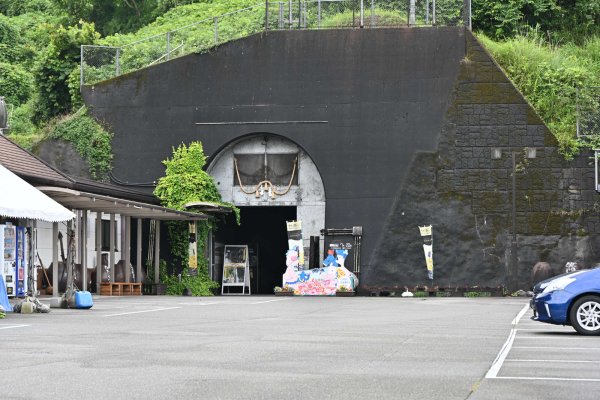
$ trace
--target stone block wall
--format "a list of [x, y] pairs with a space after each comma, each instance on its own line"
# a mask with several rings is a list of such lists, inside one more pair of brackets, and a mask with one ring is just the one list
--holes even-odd
[[[421, 239], [418, 230], [419, 225], [433, 224], [434, 286], [479, 286], [496, 287], [506, 284], [509, 265], [513, 211], [516, 216], [518, 271], [519, 287], [529, 289], [531, 269], [537, 261], [547, 261], [559, 274], [567, 261], [578, 261], [581, 266], [590, 267], [600, 260], [596, 250], [599, 243], [598, 232], [597, 194], [594, 190], [593, 168], [589, 152], [569, 162], [559, 154], [555, 138], [497, 64], [470, 32], [465, 32], [466, 52], [454, 88], [452, 101], [446, 113], [437, 152], [419, 154], [413, 160], [407, 180], [401, 189], [375, 256], [378, 275], [365, 277], [368, 282], [380, 287], [431, 285], [427, 277]], [[512, 152], [516, 153], [516, 207], [512, 208]], [[536, 148], [536, 159], [526, 158], [526, 148]], [[501, 159], [492, 159], [492, 148], [501, 148]]]

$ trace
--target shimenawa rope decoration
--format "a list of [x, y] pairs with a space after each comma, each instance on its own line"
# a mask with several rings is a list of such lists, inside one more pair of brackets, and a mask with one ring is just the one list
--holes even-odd
[[264, 193], [266, 191], [271, 199], [277, 196], [281, 196], [287, 194], [291, 188], [295, 176], [297, 164], [297, 156], [294, 160], [292, 174], [289, 183], [286, 188], [283, 192], [278, 192], [272, 182], [268, 180], [264, 180], [255, 185], [254, 189], [250, 191], [247, 191], [242, 183], [236, 158], [234, 156], [234, 162], [236, 173], [237, 178], [241, 191], [246, 194], [250, 194], [254, 193], [256, 197], [261, 197]]

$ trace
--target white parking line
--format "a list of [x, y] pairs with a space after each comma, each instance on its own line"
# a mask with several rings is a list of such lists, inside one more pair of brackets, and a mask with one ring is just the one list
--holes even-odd
[[557, 328], [557, 326], [545, 325], [546, 326], [541, 326], [537, 328], [519, 328], [516, 330], [520, 332], [523, 331], [538, 331], [536, 332], [542, 331], [546, 332], [551, 331], [555, 332]]
[[574, 332], [573, 333], [569, 332], [567, 335], [560, 337], [562, 336], [549, 336], [545, 335], [541, 336], [519, 336], [515, 339], [526, 340], [541, 340], [539, 339], [548, 340], [568, 340], [572, 341], [575, 339], [581, 339], [586, 340], [586, 339], [579, 336]]
[[553, 350], [583, 350], [587, 351], [594, 350], [600, 350], [600, 347], [591, 347], [593, 348], [587, 347], [553, 347], [533, 346], [515, 346], [512, 348], [517, 349], [532, 349]]
[[154, 312], [161, 311], [177, 309], [179, 309], [182, 307], [171, 307], [167, 308], [163, 308], [147, 310], [137, 311], [122, 313], [106, 315], [103, 317], [111, 317], [118, 316], [135, 314], [144, 313]]
[[569, 381], [590, 382], [600, 382], [600, 379], [590, 378], [571, 378], [549, 377], [521, 377], [501, 376], [497, 376], [493, 378], [495, 379], [516, 380], [542, 380], [547, 381], [545, 380], [552, 381]]
[[516, 327], [522, 317], [527, 311], [529, 309], [529, 305], [525, 305], [521, 311], [518, 314], [512, 321], [512, 327], [510, 334], [497, 356], [492, 365], [486, 374], [485, 378], [496, 378], [498, 373], [502, 366], [507, 356], [510, 351], [514, 341], [517, 332]]
[[594, 361], [564, 360], [560, 360], [556, 359], [552, 360], [548, 359], [506, 359], [505, 362], [530, 362], [549, 363], [547, 362], [556, 363], [583, 363], [596, 364], [600, 364], [600, 361]]
[[283, 299], [278, 299], [262, 301], [250, 303], [247, 303], [252, 305], [255, 304], [260, 304], [273, 302], [282, 301], [293, 300], [290, 298], [287, 298]]
[[0, 326], [0, 330], [9, 329], [24, 327], [27, 327], [31, 325], [9, 325], [7, 326]]

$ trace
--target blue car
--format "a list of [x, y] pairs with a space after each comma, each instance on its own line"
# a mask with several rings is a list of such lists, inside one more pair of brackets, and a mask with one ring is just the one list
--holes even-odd
[[560, 325], [570, 325], [579, 333], [585, 335], [600, 335], [600, 267], [588, 270], [583, 270], [561, 275], [538, 283], [534, 288], [534, 294], [530, 304], [534, 313], [533, 320]]

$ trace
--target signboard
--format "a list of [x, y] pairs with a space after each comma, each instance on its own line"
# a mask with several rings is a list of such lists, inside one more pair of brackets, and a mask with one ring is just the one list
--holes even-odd
[[354, 271], [354, 237], [350, 234], [348, 235], [338, 235], [330, 237], [325, 237], [325, 245], [327, 250], [334, 250], [334, 256], [337, 263], [351, 271]]
[[288, 240], [288, 249], [296, 251], [298, 255], [298, 269], [304, 269], [304, 250], [302, 236], [302, 225], [301, 221], [287, 221], [286, 224], [287, 228]]
[[188, 270], [190, 276], [197, 276], [198, 274], [197, 244], [196, 227], [196, 222], [189, 222], [189, 246], [188, 253], [189, 257], [188, 262]]
[[[248, 245], [226, 245], [224, 252], [224, 259], [222, 279], [222, 295], [226, 294], [250, 294], [250, 279], [249, 270], [248, 249]], [[234, 287], [241, 287], [242, 289], [241, 293], [240, 292], [232, 293], [229, 289], [225, 293], [225, 287], [229, 288]], [[248, 288], [248, 292], [246, 293], [246, 287]]]

